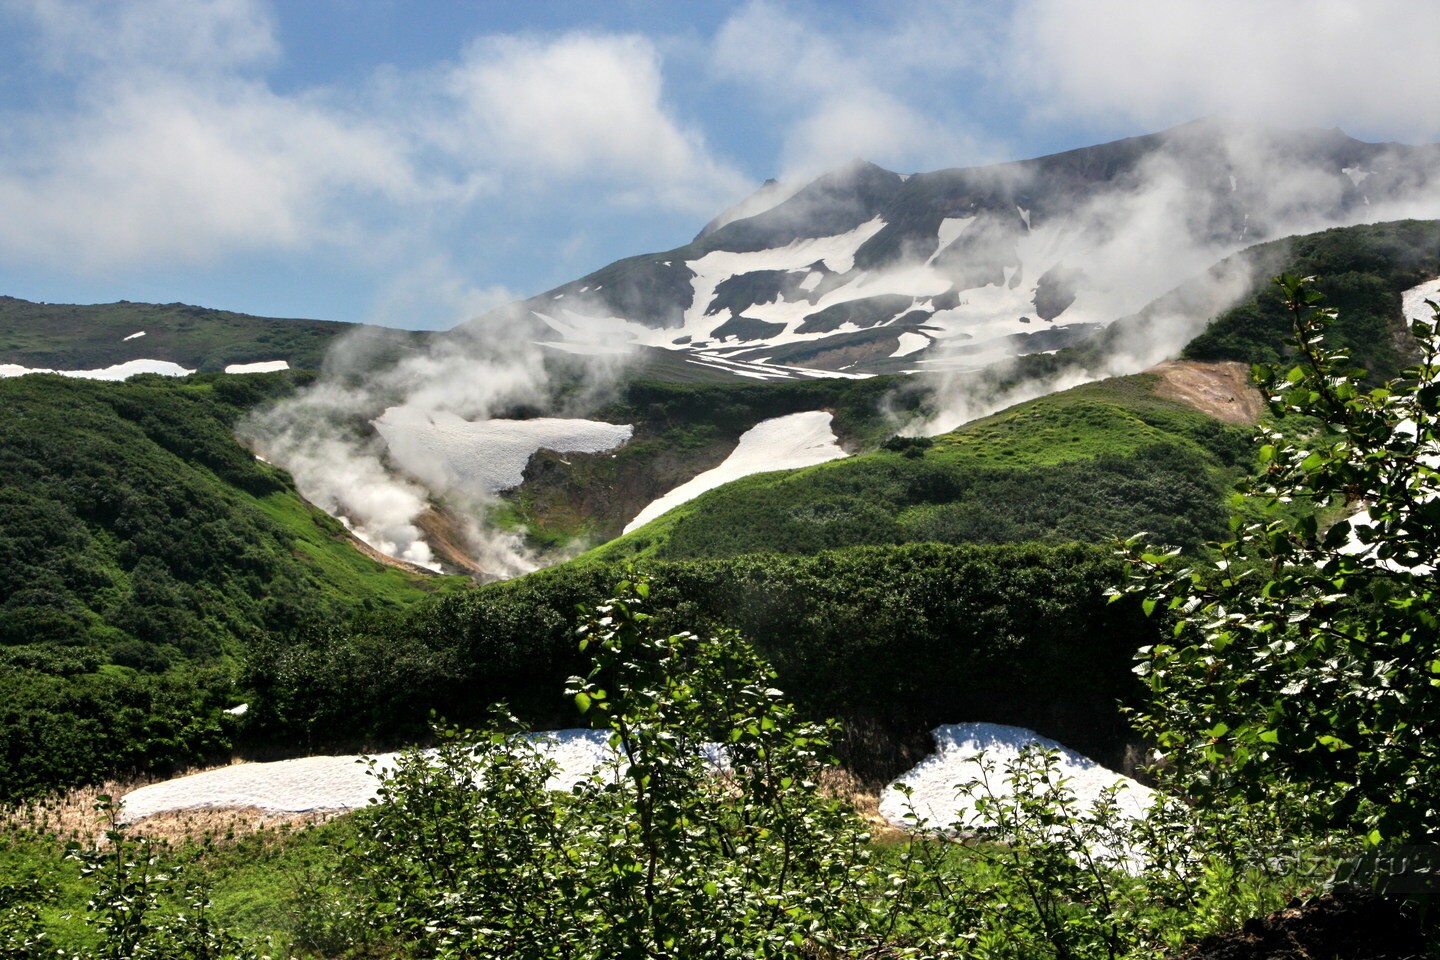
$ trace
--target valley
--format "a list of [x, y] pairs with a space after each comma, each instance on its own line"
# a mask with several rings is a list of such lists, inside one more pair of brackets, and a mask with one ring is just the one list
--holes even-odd
[[[807, 836], [841, 837], [838, 795], [893, 833], [878, 859], [930, 855], [894, 784], [912, 776], [927, 817], [945, 825], [972, 814], [943, 779], [997, 774], [959, 764], [961, 751], [989, 741], [1012, 764], [1026, 741], [1050, 746], [1093, 810], [1100, 785], [1119, 783], [1148, 801], [1156, 773], [1141, 768], [1161, 740], [1147, 720], [1156, 686], [1136, 662], [1180, 636], [1189, 608], [1130, 590], [1138, 561], [1121, 555], [1134, 536], [1203, 568], [1248, 524], [1295, 524], [1309, 545], [1343, 514], [1344, 498], [1269, 502], [1254, 492], [1275, 477], [1274, 449], [1326, 435], [1310, 415], [1280, 418], [1250, 367], [1276, 364], [1285, 384], [1302, 383], [1293, 303], [1269, 279], [1305, 275], [1338, 315], [1323, 339], [1365, 370], [1353, 402], [1425, 356], [1408, 329], [1440, 290], [1440, 220], [1377, 218], [1422, 206], [1440, 175], [1438, 148], [1367, 144], [1335, 131], [1240, 131], [1209, 122], [1018, 163], [907, 175], [856, 162], [784, 194], [768, 189], [679, 248], [632, 257], [444, 332], [409, 333], [319, 321], [267, 319], [177, 304], [52, 305], [0, 297], [0, 800], [16, 811], [70, 789], [133, 776], [149, 779], [120, 814], [133, 820], [208, 807], [328, 816], [394, 789], [395, 804], [279, 838], [262, 831], [224, 843], [335, 870], [338, 855], [305, 846], [371, 828], [439, 782], [486, 798], [566, 792], [517, 820], [544, 831], [588, 803], [609, 817], [635, 758], [590, 780], [612, 729], [625, 750], [652, 750], [719, 811], [738, 796], [706, 783], [765, 783], [765, 750], [797, 764], [773, 802], [804, 807]], [[277, 923], [312, 956], [366, 956], [358, 941], [332, 951], [293, 920], [246, 918], [238, 899], [227, 916], [256, 931]], [[452, 730], [556, 730], [561, 746], [534, 751], [498, 732], [460, 750]], [[1186, 198], [1177, 220], [1145, 221], [1142, 199], [1163, 188]], [[630, 745], [624, 710], [642, 732], [685, 717], [695, 728]], [[1314, 190], [1275, 205], [1263, 185], [1291, 175]], [[654, 666], [645, 698], [623, 702], [619, 678]], [[624, 632], [649, 653], [628, 662], [596, 638]], [[44, 843], [1, 842], [0, 863]], [[914, 938], [932, 922], [913, 895]], [[821, 784], [810, 782], [817, 757], [834, 754]], [[221, 878], [245, 872], [220, 852]], [[367, 775], [362, 753], [394, 782]], [[167, 776], [215, 765], [189, 782]], [[482, 843], [510, 834], [491, 822]]]

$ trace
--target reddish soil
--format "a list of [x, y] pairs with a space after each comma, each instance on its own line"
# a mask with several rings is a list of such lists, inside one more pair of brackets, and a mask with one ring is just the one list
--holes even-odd
[[1249, 366], [1235, 361], [1206, 362], [1171, 360], [1157, 365], [1146, 372], [1159, 377], [1156, 394], [1179, 401], [1225, 422], [1245, 425], [1257, 423], [1265, 407], [1264, 397], [1251, 381]]

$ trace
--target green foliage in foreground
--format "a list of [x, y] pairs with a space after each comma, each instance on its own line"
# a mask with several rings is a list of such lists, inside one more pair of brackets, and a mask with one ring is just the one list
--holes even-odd
[[290, 389], [296, 375], [140, 377], [118, 384], [34, 375], [0, 380], [0, 676], [0, 799], [99, 777], [109, 771], [158, 770], [208, 757], [229, 742], [221, 720], [237, 659], [264, 636], [319, 619], [343, 620], [361, 606], [390, 610], [417, 600], [442, 581], [383, 567], [355, 551], [337, 523], [300, 499], [287, 475], [257, 460], [234, 440], [232, 427], [245, 408]]
[[1252, 460], [1249, 432], [1153, 394], [1154, 377], [1142, 375], [1094, 383], [1013, 407], [924, 444], [892, 445], [877, 452], [807, 468], [743, 478], [694, 499], [642, 528], [586, 554], [584, 559], [611, 562], [644, 557], [671, 559], [724, 556], [763, 551], [806, 553], [846, 546], [927, 541], [955, 543], [1100, 542], [1146, 530], [1164, 542], [1192, 549], [1224, 532], [1227, 489]]
[[[1324, 429], [1302, 440], [1272, 430], [1262, 453], [1268, 467], [1249, 495], [1271, 514], [1237, 529], [1215, 565], [1184, 568], [1174, 554], [1148, 551], [1134, 556], [1134, 591], [1174, 613], [1175, 640], [1149, 647], [1144, 667], [1155, 701], [1145, 722], [1185, 777], [1186, 788], [1216, 804], [1263, 801], [1277, 794], [1299, 796], [1298, 808], [1314, 821], [1362, 828], [1374, 842], [1433, 843], [1440, 838], [1440, 695], [1440, 622], [1437, 618], [1435, 572], [1440, 545], [1440, 317], [1413, 325], [1422, 360], [1401, 379], [1367, 390], [1346, 356], [1325, 344], [1335, 316], [1307, 282], [1283, 276], [1277, 283], [1293, 319], [1299, 361], [1293, 368], [1260, 370], [1277, 414], [1318, 417]], [[1337, 504], [1361, 511], [1322, 530], [1316, 517]], [[1293, 516], [1278, 513], [1281, 503], [1309, 507]]]
[[[275, 934], [295, 955], [332, 957], [464, 958], [917, 957], [1002, 959], [1148, 956], [1272, 908], [1315, 877], [1317, 847], [1307, 843], [1290, 856], [1264, 820], [1196, 821], [1185, 804], [1160, 799], [1142, 822], [1122, 817], [1112, 795], [1086, 810], [1057, 775], [1055, 755], [1035, 751], [956, 790], [971, 799], [976, 814], [951, 825], [913, 820], [910, 840], [886, 847], [872, 844], [860, 819], [818, 787], [828, 752], [826, 728], [805, 722], [774, 687], [775, 677], [736, 634], [667, 634], [647, 612], [648, 588], [642, 581], [599, 609], [582, 634], [594, 660], [587, 678], [573, 678], [567, 693], [607, 734], [617, 759], [565, 793], [545, 789], [552, 767], [526, 740], [507, 733], [449, 734], [433, 755], [411, 754], [381, 779], [378, 802], [356, 815], [338, 863], [321, 877], [295, 874], [272, 898], [307, 902]], [[177, 874], [174, 858], [112, 826], [105, 845], [77, 853], [88, 885], [87, 924], [62, 944], [78, 959], [258, 957], [227, 929], [224, 850], [208, 858], [219, 870]], [[0, 941], [15, 956], [39, 955], [48, 932], [35, 905], [45, 873], [33, 870], [0, 901]]]
[[[918, 544], [854, 549], [804, 556], [758, 555], [717, 560], [646, 564], [652, 582], [651, 611], [667, 630], [738, 628], [777, 669], [783, 686], [810, 716], [837, 716], [847, 724], [846, 761], [882, 776], [905, 762], [895, 749], [942, 722], [979, 718], [1027, 726], [1117, 764], [1128, 730], [1114, 705], [1141, 692], [1129, 670], [1135, 650], [1158, 639], [1137, 603], [1107, 605], [1103, 592], [1121, 576], [1121, 566], [1108, 550], [1092, 547], [989, 547]], [[249, 735], [320, 744], [359, 737], [423, 736], [431, 709], [455, 723], [477, 724], [487, 703], [502, 700], [535, 724], [565, 725], [571, 706], [556, 693], [567, 676], [584, 672], [585, 662], [572, 643], [578, 609], [606, 590], [616, 571], [593, 565], [561, 567], [459, 594], [433, 598], [404, 615], [316, 631], [254, 648], [246, 672]]]

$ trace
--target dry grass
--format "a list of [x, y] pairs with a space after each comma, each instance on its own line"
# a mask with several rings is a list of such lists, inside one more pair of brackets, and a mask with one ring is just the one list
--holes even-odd
[[[172, 778], [139, 778], [107, 781], [97, 786], [80, 788], [14, 806], [0, 807], [0, 827], [8, 829], [26, 829], [53, 835], [65, 842], [74, 841], [87, 845], [104, 843], [104, 835], [110, 824], [102, 808], [102, 795], [118, 800], [135, 789]], [[258, 832], [290, 829], [331, 819], [344, 811], [312, 811], [301, 813], [266, 811], [254, 807], [234, 808], [196, 807], [183, 810], [168, 811], [127, 824], [127, 834], [169, 841], [231, 840]], [[187, 774], [200, 773], [212, 768], [189, 770]]]
[[906, 839], [909, 835], [893, 825], [879, 813], [880, 797], [878, 793], [866, 787], [858, 777], [841, 767], [827, 767], [821, 773], [819, 780], [821, 790], [826, 795], [849, 802], [857, 814], [867, 825], [874, 841], [880, 843], [894, 843]]

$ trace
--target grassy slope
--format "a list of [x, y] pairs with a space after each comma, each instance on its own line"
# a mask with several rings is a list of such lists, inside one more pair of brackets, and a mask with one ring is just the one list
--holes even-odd
[[695, 475], [719, 464], [733, 450], [741, 434], [763, 420], [802, 411], [827, 410], [834, 414], [834, 425], [842, 443], [851, 449], [872, 448], [893, 431], [895, 423], [886, 410], [912, 402], [900, 377], [859, 380], [824, 379], [774, 383], [747, 381], [685, 382], [667, 378], [672, 371], [663, 367], [649, 369], [623, 386], [618, 397], [595, 415], [602, 420], [636, 424], [635, 437], [612, 455], [537, 454], [527, 469], [525, 484], [505, 495], [515, 521], [525, 524], [533, 541], [550, 546], [578, 538], [601, 542], [619, 535], [625, 523], [647, 504]]
[[110, 771], [167, 769], [227, 750], [230, 731], [218, 711], [230, 705], [237, 666], [253, 643], [315, 621], [340, 622], [361, 610], [397, 610], [438, 589], [468, 581], [419, 575], [374, 563], [356, 551], [338, 523], [300, 499], [287, 475], [255, 459], [234, 440], [232, 426], [242, 410], [263, 397], [286, 391], [299, 375], [142, 377], [118, 385], [39, 375], [0, 380], [0, 632], [0, 798], [94, 778]]
[[[267, 318], [176, 303], [162, 305], [122, 301], [110, 304], [83, 305], [41, 304], [0, 295], [0, 363], [14, 363], [29, 367], [66, 370], [100, 368], [136, 358], [168, 360], [199, 371], [220, 371], [228, 364], [285, 359], [295, 368], [319, 369], [327, 346], [342, 334], [358, 329], [355, 325], [331, 321]], [[144, 330], [146, 336], [126, 342], [125, 337]]]
[[1227, 426], [1186, 407], [1152, 395], [1153, 379], [1143, 375], [1091, 384], [1017, 406], [933, 440], [799, 470], [752, 476], [709, 492], [636, 531], [584, 555], [583, 561], [721, 556], [760, 551], [799, 553], [851, 545], [927, 541], [979, 543], [1097, 541], [1147, 530], [1168, 541], [1192, 546], [1223, 531], [1225, 489], [1249, 459], [1248, 429]]

